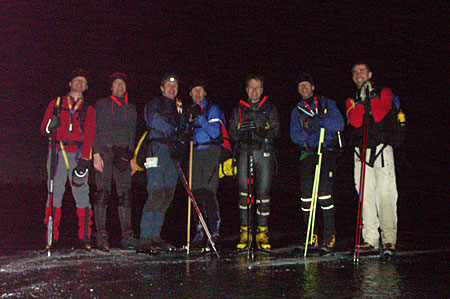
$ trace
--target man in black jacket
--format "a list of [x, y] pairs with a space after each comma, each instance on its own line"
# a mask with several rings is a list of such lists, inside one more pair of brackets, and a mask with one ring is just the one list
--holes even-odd
[[233, 109], [232, 116], [230, 122], [230, 136], [237, 143], [239, 156], [238, 168], [239, 188], [240, 195], [239, 204], [241, 227], [240, 231], [241, 235], [240, 241], [237, 246], [237, 250], [243, 250], [251, 246], [252, 241], [251, 228], [251, 214], [249, 210], [253, 201], [254, 192], [248, 187], [253, 185], [253, 178], [248, 175], [251, 169], [254, 169], [254, 175], [256, 178], [256, 200], [258, 220], [258, 226], [256, 234], [256, 242], [259, 250], [270, 250], [270, 245], [268, 235], [268, 226], [270, 198], [270, 188], [275, 167], [273, 151], [273, 141], [279, 134], [279, 120], [276, 107], [267, 101], [267, 97], [262, 98], [263, 88], [263, 77], [252, 75], [247, 78], [246, 83], [246, 91], [249, 98], [245, 101], [240, 101], [239, 105]]
[[132, 197], [131, 186], [131, 176], [136, 171], [136, 167], [132, 159], [133, 155], [137, 113], [135, 105], [128, 102], [127, 83], [127, 78], [125, 74], [118, 72], [111, 74], [112, 93], [110, 97], [100, 99], [95, 105], [97, 121], [95, 138], [93, 144], [93, 150], [94, 166], [96, 170], [96, 177], [97, 191], [94, 202], [94, 215], [97, 232], [97, 247], [105, 251], [109, 251], [108, 235], [106, 228], [106, 215], [107, 205], [111, 195], [111, 187], [112, 179], [115, 180], [117, 194], [119, 198], [118, 211], [121, 225], [122, 235], [121, 247], [125, 248], [136, 247], [138, 242], [133, 233], [131, 215], [131, 201]]

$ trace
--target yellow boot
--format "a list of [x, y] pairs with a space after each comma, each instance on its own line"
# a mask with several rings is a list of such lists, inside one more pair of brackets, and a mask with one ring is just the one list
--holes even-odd
[[259, 250], [270, 250], [271, 248], [271, 246], [269, 242], [268, 231], [268, 227], [266, 226], [258, 226], [256, 237], [256, 241], [258, 249]]
[[250, 230], [248, 226], [241, 226], [240, 231], [241, 234], [239, 243], [237, 245], [237, 250], [246, 250], [248, 247], [251, 248], [252, 240], [252, 236], [251, 231], [249, 234], [249, 230]]

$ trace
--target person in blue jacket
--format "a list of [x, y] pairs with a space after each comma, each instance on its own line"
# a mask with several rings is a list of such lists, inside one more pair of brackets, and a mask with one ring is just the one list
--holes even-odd
[[[193, 105], [188, 110], [188, 127], [191, 127], [193, 131], [193, 144], [194, 148], [193, 153], [192, 188], [194, 196], [200, 207], [202, 214], [205, 218], [213, 240], [216, 241], [219, 236], [220, 220], [219, 206], [217, 196], [217, 191], [219, 180], [219, 166], [221, 153], [222, 133], [222, 125], [225, 125], [225, 118], [223, 113], [219, 107], [215, 104], [210, 102], [206, 99], [206, 82], [200, 79], [194, 79], [190, 86], [190, 95], [193, 101]], [[208, 244], [203, 227], [196, 216], [197, 232], [191, 246], [201, 248]], [[211, 249], [207, 245], [206, 249]]]
[[[318, 198], [322, 210], [324, 222], [323, 244], [320, 248], [324, 253], [333, 252], [335, 245], [335, 209], [332, 195], [333, 187], [333, 173], [335, 169], [336, 161], [336, 152], [339, 147], [335, 144], [339, 144], [338, 135], [344, 128], [344, 124], [343, 119], [334, 101], [324, 97], [314, 95], [314, 83], [312, 77], [307, 73], [302, 73], [298, 76], [297, 83], [297, 89], [302, 98], [292, 112], [291, 116], [290, 131], [290, 135], [293, 142], [301, 147], [301, 152], [300, 163], [301, 169], [300, 173], [301, 179], [301, 204], [305, 223], [308, 224], [311, 203], [312, 199], [312, 192], [315, 173], [315, 169], [318, 159], [317, 150], [319, 143], [320, 127], [325, 129], [324, 140], [322, 146], [322, 159]], [[307, 245], [313, 248], [319, 249], [318, 236], [314, 230], [312, 243]]]
[[177, 132], [181, 131], [182, 121], [181, 122], [182, 106], [181, 101], [176, 98], [178, 91], [178, 78], [174, 75], [167, 75], [162, 79], [160, 88], [162, 93], [160, 97], [154, 98], [147, 103], [144, 111], [144, 115], [148, 130], [149, 145], [145, 165], [147, 177], [147, 187], [148, 197], [144, 206], [140, 227], [140, 248], [154, 248], [169, 249], [173, 247], [170, 243], [161, 238], [160, 233], [165, 218], [165, 214], [172, 201], [178, 178], [177, 168], [171, 156], [174, 150], [172, 140], [176, 140]]

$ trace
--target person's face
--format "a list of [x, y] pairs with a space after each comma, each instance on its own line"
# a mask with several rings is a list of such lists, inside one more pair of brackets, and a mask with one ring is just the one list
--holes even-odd
[[354, 82], [357, 86], [359, 88], [361, 88], [364, 83], [372, 77], [372, 72], [370, 72], [365, 64], [358, 64], [360, 65], [355, 65], [352, 71], [352, 78]]
[[205, 99], [206, 93], [206, 92], [202, 86], [196, 86], [191, 90], [190, 95], [192, 99], [195, 104], [199, 104]]
[[259, 80], [251, 79], [248, 83], [247, 88], [246, 86], [246, 91], [248, 95], [248, 97], [251, 102], [255, 102], [259, 101], [261, 96], [263, 92], [262, 82]]
[[167, 81], [161, 86], [160, 86], [163, 97], [164, 96], [170, 99], [175, 99], [176, 95], [177, 97], [178, 89], [178, 83], [175, 81]]
[[310, 98], [313, 94], [314, 88], [315, 90], [314, 85], [311, 85], [311, 83], [306, 81], [302, 81], [304, 82], [300, 82], [298, 86], [298, 91], [300, 95], [301, 95], [303, 100]]
[[118, 97], [122, 97], [125, 95], [126, 91], [126, 84], [124, 80], [119, 78], [117, 79], [115, 79], [112, 84], [112, 92], [113, 96]]
[[85, 92], [88, 88], [88, 84], [86, 78], [81, 76], [77, 76], [79, 77], [75, 77], [69, 84], [70, 88], [71, 88], [71, 92], [79, 93], [81, 94]]

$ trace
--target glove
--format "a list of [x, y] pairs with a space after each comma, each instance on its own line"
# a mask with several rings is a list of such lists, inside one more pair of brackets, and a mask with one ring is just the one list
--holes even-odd
[[50, 118], [46, 128], [46, 133], [49, 134], [50, 134], [58, 129], [61, 125], [61, 121], [59, 117], [55, 115], [51, 115], [53, 116]]
[[134, 154], [132, 151], [127, 148], [115, 146], [113, 146], [114, 158], [114, 165], [120, 172], [124, 172], [128, 167], [130, 160], [133, 158]]
[[202, 113], [201, 107], [199, 105], [195, 104], [194, 104], [188, 109], [189, 121], [189, 122], [193, 122], [194, 121], [200, 117]]
[[368, 94], [370, 95], [375, 89], [373, 87], [373, 83], [369, 80], [365, 82], [364, 82], [361, 88], [361, 95], [362, 97], [364, 92], [364, 95]]
[[256, 131], [257, 129], [257, 127], [254, 121], [253, 120], [250, 120], [243, 122], [240, 127], [240, 130], [243, 131]]
[[176, 128], [174, 132], [175, 142], [179, 143], [180, 144], [175, 146], [177, 147], [188, 147], [191, 140], [191, 136], [187, 133], [181, 129]]
[[314, 117], [308, 118], [305, 122], [306, 127], [308, 132], [317, 132], [320, 128], [322, 124], [323, 120], [323, 116], [315, 115]]
[[171, 148], [169, 155], [170, 155], [170, 159], [175, 163], [180, 163], [182, 159], [182, 152], [179, 148], [173, 147], [175, 148]]
[[72, 185], [76, 187], [80, 187], [86, 183], [87, 183], [88, 174], [88, 170], [90, 163], [90, 161], [86, 159], [82, 158], [79, 158], [77, 166], [73, 169], [72, 176]]
[[364, 82], [360, 89], [358, 90], [356, 98], [357, 100], [357, 102], [370, 102], [370, 100], [375, 94], [375, 90], [371, 81], [369, 80], [365, 82]]

